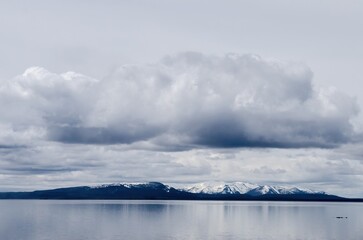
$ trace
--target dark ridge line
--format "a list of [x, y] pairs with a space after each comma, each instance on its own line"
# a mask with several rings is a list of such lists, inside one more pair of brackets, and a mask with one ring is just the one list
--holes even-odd
[[363, 199], [357, 198], [344, 198], [339, 196], [316, 193], [280, 194], [266, 194], [257, 196], [246, 194], [217, 194], [193, 193], [173, 188], [157, 182], [152, 182], [128, 187], [122, 185], [112, 186], [112, 185], [100, 187], [91, 187], [85, 186], [53, 189], [47, 190], [40, 190], [29, 192], [0, 192], [0, 199], [27, 199], [50, 200], [183, 200], [206, 201], [290, 201], [295, 202], [299, 201], [310, 202], [363, 202]]

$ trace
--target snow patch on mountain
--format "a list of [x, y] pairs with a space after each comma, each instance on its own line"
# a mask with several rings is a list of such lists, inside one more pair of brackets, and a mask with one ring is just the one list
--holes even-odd
[[270, 194], [325, 194], [325, 192], [320, 191], [316, 191], [309, 189], [295, 187], [295, 186], [291, 187], [285, 186], [277, 186], [259, 185], [250, 183], [240, 182], [227, 183], [221, 182], [202, 182], [204, 183], [199, 183], [191, 185], [186, 186], [178, 189], [185, 191], [193, 193], [214, 194], [246, 194], [256, 196]]
[[131, 189], [132, 188], [159, 188], [164, 189], [167, 191], [171, 190], [170, 189], [170, 186], [157, 182], [146, 182], [142, 183], [118, 183], [104, 184], [90, 187], [93, 188], [98, 188], [117, 187], [123, 187]]
[[193, 185], [189, 185], [181, 188], [179, 189], [181, 190], [193, 193], [215, 194], [217, 193], [221, 194], [243, 194], [257, 187], [258, 187], [258, 185], [249, 183], [241, 182], [237, 182], [226, 184], [228, 183], [218, 182], [204, 182], [202, 183], [198, 183]]
[[316, 191], [309, 189], [301, 188], [294, 186], [278, 186], [260, 185], [244, 182], [234, 182], [230, 183], [222, 182], [203, 182], [185, 186], [181, 187], [175, 187], [158, 182], [147, 182], [145, 183], [120, 183], [104, 184], [96, 186], [90, 187], [93, 188], [122, 187], [131, 189], [150, 188], [164, 190], [168, 192], [172, 189], [174, 189], [186, 192], [198, 194], [245, 194], [253, 196], [258, 196], [270, 194], [327, 194], [321, 191]]

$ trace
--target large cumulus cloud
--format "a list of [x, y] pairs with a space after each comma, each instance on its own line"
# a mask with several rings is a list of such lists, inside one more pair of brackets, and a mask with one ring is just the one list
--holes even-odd
[[281, 148], [304, 147], [334, 147], [350, 141], [354, 134], [350, 121], [358, 112], [355, 100], [332, 88], [326, 89], [319, 89], [312, 84], [312, 73], [305, 65], [265, 59], [255, 55], [242, 55], [230, 54], [223, 57], [209, 56], [198, 53], [185, 53], [167, 57], [157, 63], [146, 65], [124, 65], [103, 79], [98, 80], [73, 72], [56, 74], [39, 67], [28, 68], [22, 75], [8, 81], [2, 81], [0, 87], [0, 126], [3, 130], [0, 145], [6, 147], [25, 144], [34, 139], [58, 141], [68, 143], [101, 144], [137, 144], [144, 147], [157, 147], [165, 149], [183, 149], [199, 147], [276, 147]]

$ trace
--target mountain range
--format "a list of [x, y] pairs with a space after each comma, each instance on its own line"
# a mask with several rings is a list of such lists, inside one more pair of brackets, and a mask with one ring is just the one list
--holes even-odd
[[145, 183], [120, 183], [106, 184], [95, 186], [84, 186], [32, 191], [33, 192], [4, 192], [0, 193], [0, 199], [140, 199], [149, 200], [153, 199], [166, 200], [257, 200], [290, 201], [362, 201], [359, 199], [350, 199], [328, 194], [322, 191], [317, 191], [296, 187], [273, 186], [265, 185], [259, 185], [250, 183], [240, 182], [227, 183], [219, 182], [200, 183], [180, 187], [167, 185], [159, 182], [149, 182]]
[[228, 183], [218, 182], [206, 182], [201, 183], [195, 184], [181, 188], [179, 189], [181, 190], [193, 193], [204, 194], [246, 194], [252, 196], [270, 195], [274, 195], [279, 194], [279, 195], [290, 194], [315, 194], [326, 195], [326, 193], [322, 191], [317, 191], [295, 187], [275, 186], [263, 185], [251, 184], [253, 183], [239, 182]]

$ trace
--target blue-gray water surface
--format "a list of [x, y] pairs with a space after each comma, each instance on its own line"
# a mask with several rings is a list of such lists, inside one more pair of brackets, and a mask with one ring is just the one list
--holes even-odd
[[363, 203], [273, 202], [233, 202], [211, 201], [115, 201], [31, 200], [0, 200], [0, 240], [108, 240], [135, 239], [139, 240], [160, 239], [174, 240], [215, 239], [231, 240], [236, 239], [317, 239], [321, 240], [344, 239], [363, 239]]

